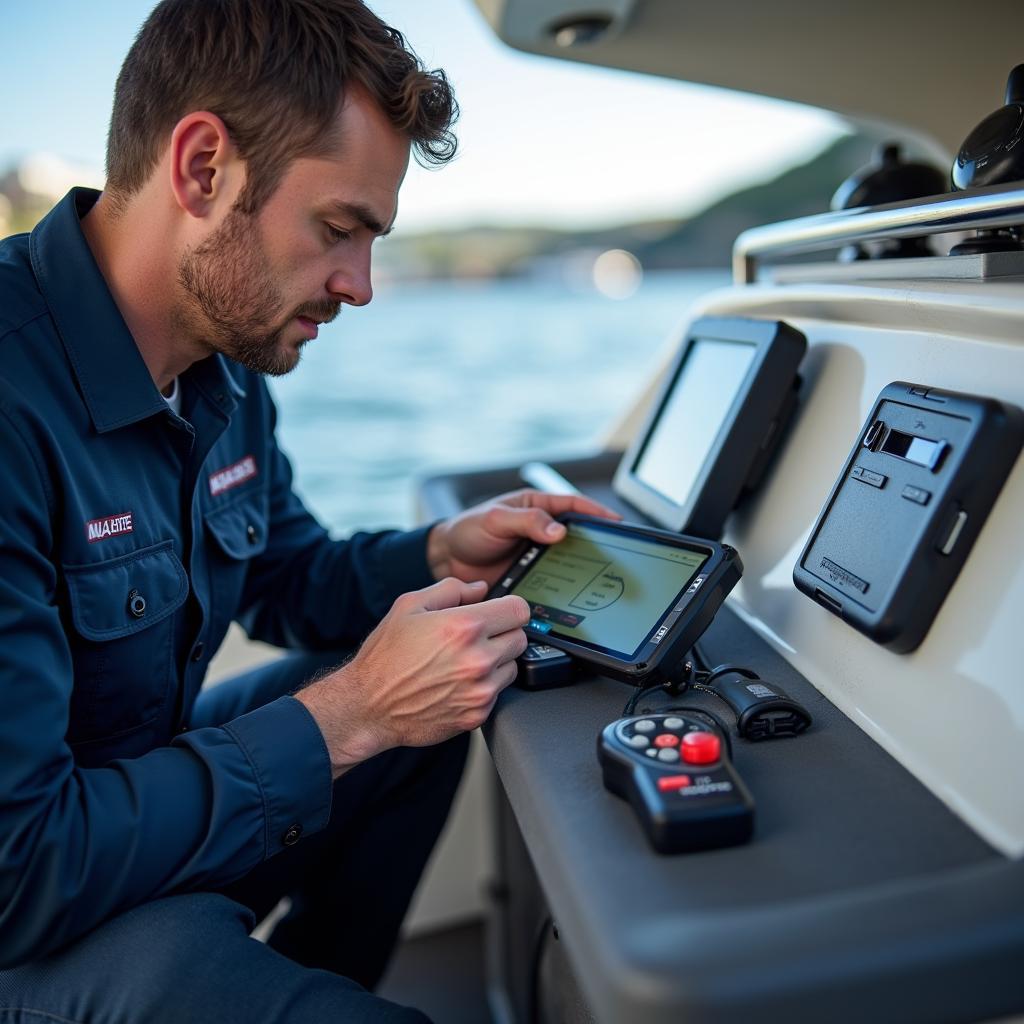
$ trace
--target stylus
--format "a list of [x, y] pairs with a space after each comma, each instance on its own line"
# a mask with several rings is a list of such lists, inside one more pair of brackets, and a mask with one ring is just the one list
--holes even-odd
[[547, 493], [580, 495], [581, 491], [574, 486], [564, 477], [548, 464], [537, 461], [532, 461], [524, 464], [520, 469], [520, 476], [523, 481], [536, 489]]

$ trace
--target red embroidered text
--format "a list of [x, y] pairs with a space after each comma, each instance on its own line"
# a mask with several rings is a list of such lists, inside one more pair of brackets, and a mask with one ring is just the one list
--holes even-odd
[[254, 456], [248, 455], [238, 461], [213, 473], [209, 477], [209, 485], [211, 494], [215, 496], [243, 483], [257, 475], [257, 468]]

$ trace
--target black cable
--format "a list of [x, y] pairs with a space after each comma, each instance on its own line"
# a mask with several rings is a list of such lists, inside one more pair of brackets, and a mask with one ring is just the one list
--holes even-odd
[[630, 717], [634, 712], [637, 704], [642, 697], [659, 690], [666, 693], [672, 697], [677, 697], [686, 692], [699, 678], [702, 682], [703, 674], [696, 672], [693, 663], [689, 660], [685, 660], [680, 667], [678, 675], [664, 681], [646, 686], [638, 684], [623, 710], [621, 717]]
[[691, 653], [697, 668], [703, 671], [709, 671], [710, 661], [705, 654], [699, 640], [692, 645]]
[[735, 711], [727, 699], [717, 690], [703, 683], [695, 683], [692, 688], [696, 691], [708, 694], [714, 697], [719, 701], [729, 707], [733, 714], [734, 719], [736, 718]]
[[749, 679], [755, 680], [760, 678], [754, 671], [745, 667], [726, 663], [719, 665], [709, 671], [706, 676], [701, 682], [706, 686], [710, 687], [714, 680], [725, 674], [734, 673], [741, 675]]
[[711, 685], [715, 679], [729, 672], [734, 672], [751, 679], [760, 678], [753, 671], [744, 667], [730, 664], [720, 664], [712, 669], [711, 662], [698, 640], [693, 646], [691, 653], [694, 661], [701, 671], [702, 678], [693, 684], [693, 689], [711, 695], [730, 709], [734, 721], [738, 727], [739, 716], [732, 704], [727, 698]]
[[623, 709], [621, 717], [629, 717], [633, 715], [637, 704], [641, 698], [657, 691], [663, 691], [663, 685], [660, 683], [645, 687], [639, 684], [635, 689]]
[[760, 678], [754, 671], [748, 668], [728, 663], [711, 667], [711, 660], [701, 646], [700, 641], [696, 641], [691, 651], [695, 664], [705, 677], [698, 682], [709, 688], [715, 678], [730, 672], [734, 672], [751, 679], [756, 679]]

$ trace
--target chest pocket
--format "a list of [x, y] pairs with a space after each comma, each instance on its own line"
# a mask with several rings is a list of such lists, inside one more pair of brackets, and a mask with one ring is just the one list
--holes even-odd
[[207, 528], [216, 540], [218, 548], [231, 560], [245, 560], [263, 552], [267, 544], [269, 498], [265, 492], [258, 492], [239, 499], [227, 505], [207, 512], [205, 518]]
[[219, 645], [230, 623], [239, 613], [244, 587], [252, 559], [266, 551], [269, 526], [269, 497], [265, 491], [258, 491], [238, 498], [229, 504], [209, 511], [205, 515], [206, 530], [209, 538], [209, 584], [210, 588], [209, 637], [214, 649]]
[[62, 566], [67, 588], [74, 676], [67, 741], [72, 745], [131, 732], [153, 721], [167, 705], [174, 678], [174, 613], [185, 602], [188, 592], [188, 578], [169, 540], [98, 564]]

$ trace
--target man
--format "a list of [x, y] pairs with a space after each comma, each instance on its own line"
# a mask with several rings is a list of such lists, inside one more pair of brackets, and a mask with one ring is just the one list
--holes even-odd
[[[118, 78], [108, 146], [108, 186], [102, 194], [75, 189], [31, 233], [0, 245], [0, 989], [0, 1009], [31, 1019], [87, 1021], [423, 1020], [367, 992], [377, 981], [460, 775], [467, 731], [484, 722], [525, 645], [526, 604], [518, 598], [482, 601], [522, 537], [556, 541], [564, 532], [550, 517], [565, 509], [602, 513], [592, 502], [520, 492], [426, 529], [330, 540], [292, 492], [290, 466], [274, 441], [275, 411], [261, 375], [289, 372], [304, 345], [345, 306], [370, 302], [370, 245], [393, 224], [411, 146], [428, 162], [451, 158], [454, 101], [443, 73], [424, 71], [401, 37], [355, 0], [163, 0], [143, 26]], [[306, 652], [199, 694], [205, 668], [234, 618], [254, 637]], [[286, 893], [293, 907], [264, 946], [247, 937], [254, 923]]]

